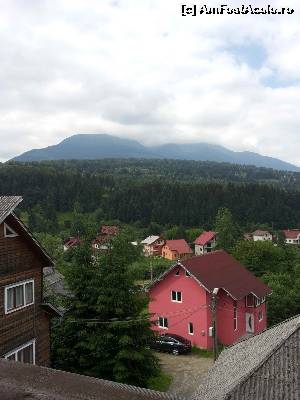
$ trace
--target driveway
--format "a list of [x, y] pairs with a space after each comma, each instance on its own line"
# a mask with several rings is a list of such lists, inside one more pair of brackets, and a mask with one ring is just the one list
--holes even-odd
[[206, 374], [208, 370], [213, 364], [213, 360], [210, 358], [203, 358], [196, 355], [182, 355], [176, 356], [166, 353], [157, 353], [157, 357], [159, 358], [163, 371], [171, 375], [173, 379], [171, 384], [167, 392], [169, 393], [176, 394], [183, 397], [188, 397], [196, 391], [202, 379]]

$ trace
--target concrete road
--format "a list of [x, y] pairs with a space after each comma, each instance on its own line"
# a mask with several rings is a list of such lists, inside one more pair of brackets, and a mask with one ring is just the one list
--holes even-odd
[[208, 370], [213, 364], [213, 360], [210, 358], [204, 358], [194, 355], [182, 355], [176, 356], [166, 353], [156, 353], [161, 363], [162, 369], [173, 377], [172, 382], [168, 390], [168, 393], [175, 393], [179, 396], [188, 397], [195, 392], [202, 379], [206, 374]]

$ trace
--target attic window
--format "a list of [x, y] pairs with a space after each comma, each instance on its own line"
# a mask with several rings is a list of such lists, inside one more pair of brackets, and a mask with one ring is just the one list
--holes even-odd
[[19, 235], [9, 226], [5, 223], [4, 224], [4, 237], [15, 237]]
[[180, 273], [179, 269], [178, 269], [175, 274], [177, 276], [181, 275], [180, 274]]
[[185, 274], [185, 276], [188, 277], [192, 276], [191, 275], [186, 269]]

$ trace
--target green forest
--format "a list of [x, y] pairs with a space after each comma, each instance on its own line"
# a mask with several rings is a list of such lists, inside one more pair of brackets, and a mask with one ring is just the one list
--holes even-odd
[[82, 213], [100, 212], [104, 219], [116, 219], [125, 223], [139, 223], [143, 226], [147, 226], [151, 223], [157, 223], [161, 225], [183, 225], [187, 227], [210, 226], [219, 208], [224, 207], [230, 209], [236, 221], [243, 226], [254, 224], [267, 224], [276, 229], [299, 226], [300, 218], [300, 185], [300, 174], [254, 167], [204, 162], [164, 160], [100, 160], [98, 161], [66, 161], [31, 163], [8, 163], [0, 165], [0, 193], [5, 194], [18, 194], [24, 197], [24, 211], [30, 211], [34, 207], [39, 206], [44, 214], [53, 216], [54, 212], [63, 213], [72, 212], [76, 204]]
[[[218, 247], [226, 250], [257, 276], [270, 286], [274, 293], [268, 298], [268, 325], [273, 325], [299, 313], [300, 295], [300, 247], [285, 245], [280, 233], [281, 229], [300, 227], [300, 174], [275, 171], [261, 168], [212, 163], [164, 160], [101, 160], [97, 161], [67, 161], [32, 163], [8, 163], [0, 165], [0, 194], [5, 195], [22, 195], [24, 199], [19, 212], [20, 216], [54, 259], [57, 270], [62, 273], [74, 296], [66, 300], [49, 298], [57, 305], [66, 307], [68, 311], [64, 318], [55, 322], [52, 327], [52, 363], [56, 368], [153, 388], [161, 389], [158, 382], [170, 379], [162, 375], [157, 360], [148, 349], [147, 344], [151, 335], [147, 314], [147, 299], [140, 296], [141, 290], [150, 279], [156, 277], [170, 266], [170, 261], [156, 257], [146, 259], [142, 254], [140, 246], [134, 247], [129, 242], [140, 241], [150, 234], [160, 234], [166, 239], [185, 238], [190, 245], [202, 231], [212, 229], [218, 232]], [[113, 246], [120, 251], [112, 251], [91, 264], [91, 241], [103, 224], [119, 225], [122, 233]], [[276, 239], [276, 243], [245, 241], [242, 234], [259, 228], [269, 230]], [[63, 252], [64, 239], [72, 236], [79, 236], [85, 244], [71, 251]], [[103, 319], [116, 321], [106, 325], [100, 324]], [[139, 337], [132, 332], [132, 323], [139, 332]], [[146, 364], [150, 367], [146, 370], [140, 367]], [[118, 323], [121, 318], [127, 323]], [[106, 363], [99, 362], [105, 357]]]

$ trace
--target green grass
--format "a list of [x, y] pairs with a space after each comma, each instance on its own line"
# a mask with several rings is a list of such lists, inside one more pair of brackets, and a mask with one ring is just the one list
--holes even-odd
[[163, 392], [167, 391], [172, 381], [172, 376], [166, 373], [162, 372], [157, 376], [149, 379], [148, 384], [148, 388], [154, 390]]
[[207, 358], [213, 358], [213, 350], [201, 349], [195, 346], [193, 346], [192, 349], [192, 354], [200, 357]]

